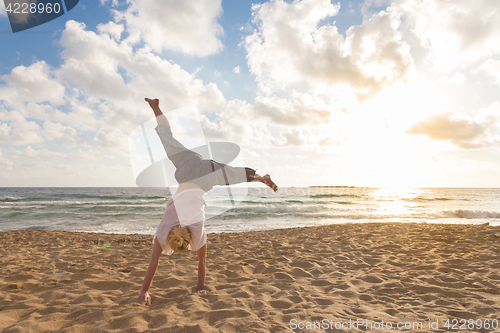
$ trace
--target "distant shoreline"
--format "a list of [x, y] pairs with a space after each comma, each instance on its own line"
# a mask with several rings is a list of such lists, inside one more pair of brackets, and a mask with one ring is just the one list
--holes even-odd
[[356, 186], [309, 186], [309, 188], [356, 188]]

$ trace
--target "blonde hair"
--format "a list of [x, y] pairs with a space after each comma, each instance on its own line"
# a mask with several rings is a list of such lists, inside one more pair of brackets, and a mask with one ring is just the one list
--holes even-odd
[[173, 227], [170, 232], [168, 238], [168, 242], [170, 247], [173, 251], [178, 252], [185, 250], [189, 246], [191, 239], [191, 233], [188, 227], [184, 226], [176, 225], [178, 226]]

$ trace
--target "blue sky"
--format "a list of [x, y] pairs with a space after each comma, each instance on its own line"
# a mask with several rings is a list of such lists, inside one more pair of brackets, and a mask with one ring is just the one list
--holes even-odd
[[[131, 154], [128, 139], [135, 128], [152, 117], [143, 97], [159, 97], [165, 112], [193, 104], [201, 111], [196, 119], [209, 141], [230, 141], [240, 145], [245, 163], [263, 173], [270, 173], [281, 186], [334, 185], [377, 186], [437, 186], [500, 187], [500, 24], [496, 18], [500, 11], [500, 2], [491, 0], [467, 1], [368, 0], [331, 2], [327, 0], [265, 1], [204, 1], [102, 0], [81, 2], [72, 11], [46, 24], [13, 35], [2, 4], [0, 15], [0, 186], [135, 186], [134, 158]], [[173, 131], [182, 138], [185, 129], [179, 128]]]

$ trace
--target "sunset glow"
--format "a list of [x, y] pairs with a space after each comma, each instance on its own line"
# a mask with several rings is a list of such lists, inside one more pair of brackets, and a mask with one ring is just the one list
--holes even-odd
[[[384, 187], [500, 187], [500, 24], [500, 3], [496, 1], [423, 1], [414, 0], [374, 1], [284, 0], [222, 2], [218, 0], [192, 1], [193, 6], [182, 6], [174, 1], [102, 1], [78, 5], [68, 14], [43, 25], [17, 34], [2, 34], [0, 65], [0, 186], [136, 186], [127, 139], [134, 130], [153, 117], [143, 97], [158, 97], [166, 112], [194, 104], [198, 112], [194, 121], [202, 126], [206, 141], [228, 141], [240, 145], [244, 162], [276, 177], [281, 186], [338, 185]], [[4, 6], [0, 4], [0, 30], [10, 30]], [[177, 128], [181, 135], [187, 129]]]

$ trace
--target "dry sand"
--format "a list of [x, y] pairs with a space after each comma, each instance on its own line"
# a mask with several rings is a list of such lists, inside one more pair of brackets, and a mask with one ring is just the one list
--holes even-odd
[[[206, 294], [196, 294], [197, 262], [195, 252], [162, 256], [159, 268], [150, 291], [154, 300], [150, 306], [140, 304], [137, 298], [151, 253], [151, 236], [98, 234], [51, 231], [16, 231], [0, 233], [0, 331], [8, 332], [292, 332], [292, 328], [324, 320], [333, 326], [362, 319], [371, 321], [373, 330], [363, 326], [329, 330], [337, 332], [392, 332], [375, 325], [422, 321], [423, 329], [410, 329], [405, 332], [456, 332], [443, 326], [447, 319], [500, 319], [500, 229], [483, 225], [479, 226], [412, 224], [353, 224], [229, 234], [209, 234]], [[428, 319], [439, 324], [439, 329], [428, 329]], [[489, 330], [468, 328], [465, 332], [485, 332]], [[323, 330], [300, 330], [304, 332], [318, 332]]]

